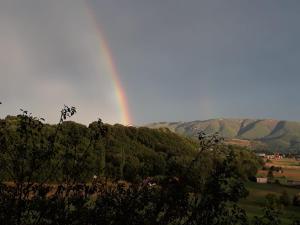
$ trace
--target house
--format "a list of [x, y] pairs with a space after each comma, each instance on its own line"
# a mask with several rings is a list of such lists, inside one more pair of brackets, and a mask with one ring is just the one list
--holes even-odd
[[264, 153], [256, 153], [257, 158], [258, 157], [265, 158], [266, 156], [266, 154]]
[[267, 177], [261, 178], [263, 177], [257, 177], [256, 180], [257, 183], [264, 184], [268, 183], [268, 178]]
[[283, 155], [278, 153], [275, 153], [274, 155], [274, 159], [277, 160], [283, 159]]

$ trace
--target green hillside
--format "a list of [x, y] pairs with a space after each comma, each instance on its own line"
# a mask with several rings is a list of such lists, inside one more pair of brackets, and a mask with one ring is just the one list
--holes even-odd
[[[86, 181], [95, 175], [103, 176], [131, 181], [151, 176], [175, 175], [179, 171], [183, 171], [188, 168], [198, 154], [199, 143], [191, 138], [185, 137], [162, 127], [157, 129], [151, 129], [147, 127], [138, 127], [124, 126], [119, 124], [111, 125], [99, 122], [94, 122], [87, 126], [71, 121], [65, 121], [58, 126], [40, 123], [33, 119], [28, 121], [20, 116], [19, 117], [7, 116], [6, 119], [0, 120], [0, 149], [8, 151], [0, 155], [0, 166], [10, 162], [20, 164], [10, 157], [20, 150], [25, 159], [30, 159], [38, 152], [49, 152], [53, 154], [51, 160], [47, 162], [48, 156], [41, 160], [41, 171], [35, 175], [35, 180], [38, 181], [46, 177], [47, 172], [50, 168], [55, 167], [56, 172], [50, 175], [52, 181], [59, 182], [65, 175], [74, 176], [79, 180]], [[256, 168], [258, 167], [257, 160], [254, 154], [246, 149], [236, 146], [223, 146], [222, 151], [236, 150], [235, 152], [240, 158], [247, 159], [250, 164], [254, 163]], [[205, 175], [213, 164], [213, 159], [216, 160], [215, 156], [213, 152], [208, 152], [202, 155], [200, 164], [195, 166], [196, 174], [202, 173]], [[210, 126], [208, 121], [205, 125], [207, 131], [217, 128], [225, 131], [229, 134], [234, 131], [234, 122], [229, 126], [224, 123], [218, 123], [216, 122]], [[249, 177], [254, 176], [257, 171], [250, 165], [248, 172], [241, 172]], [[0, 169], [0, 179], [6, 180], [10, 177], [10, 173]], [[30, 136], [24, 136], [24, 127], [29, 122], [33, 125], [30, 129]], [[50, 140], [56, 141], [52, 144], [48, 145]], [[222, 153], [217, 156], [222, 160]], [[34, 166], [39, 161], [33, 161]], [[174, 126], [174, 132], [178, 127]], [[30, 167], [31, 162], [26, 163]], [[28, 147], [25, 152], [24, 146]], [[76, 163], [71, 163], [74, 159]], [[236, 163], [240, 163], [239, 159]], [[239, 167], [244, 170], [242, 166]]]
[[300, 122], [283, 121], [268, 119], [210, 119], [212, 120], [199, 121], [166, 123], [168, 122], [148, 124], [147, 126], [151, 128], [157, 128], [164, 127], [168, 128], [172, 131], [191, 137], [196, 137], [197, 133], [201, 130], [207, 133], [219, 132], [224, 138], [229, 140], [232, 139], [248, 140], [256, 143], [262, 143], [258, 146], [266, 146], [264, 150], [284, 152], [300, 152]]
[[[254, 121], [246, 126], [241, 128], [238, 134], [238, 137], [242, 139], [246, 139], [251, 140], [259, 139], [267, 136], [271, 133], [274, 128], [275, 127], [271, 125], [272, 123], [272, 121], [266, 120], [257, 120], [259, 121]], [[277, 122], [276, 123], [277, 125]]]
[[[86, 164], [81, 166], [79, 178], [77, 179], [87, 180], [95, 174], [101, 174], [113, 178], [123, 178], [130, 180], [143, 177], [161, 175], [168, 173], [176, 162], [180, 162], [191, 161], [197, 152], [198, 146], [197, 142], [189, 138], [184, 137], [164, 128], [158, 129], [150, 129], [146, 127], [137, 128], [118, 124], [113, 125], [103, 124], [104, 134], [94, 143], [90, 141], [95, 133], [99, 132], [97, 126], [97, 121], [87, 126], [70, 121], [62, 122], [61, 127], [56, 138], [55, 149], [58, 153], [53, 161], [59, 162], [62, 157], [71, 158], [77, 155], [88, 154], [84, 161]], [[5, 143], [9, 149], [19, 145], [22, 147], [20, 135], [17, 130], [20, 129], [20, 122], [19, 117], [7, 116], [6, 119], [0, 120], [0, 145], [4, 146]], [[39, 131], [40, 135], [36, 136], [31, 150], [33, 151], [46, 143], [54, 132], [56, 125], [44, 124], [43, 128]], [[63, 172], [69, 172], [61, 170], [55, 174], [57, 179], [61, 179]], [[0, 170], [0, 179], [8, 176]], [[5, 162], [9, 158], [2, 155]], [[5, 142], [5, 140], [15, 140], [12, 142]], [[84, 149], [89, 149], [86, 153]], [[0, 156], [0, 166], [2, 162]], [[31, 156], [30, 150], [28, 154]], [[42, 173], [39, 177], [43, 177]]]

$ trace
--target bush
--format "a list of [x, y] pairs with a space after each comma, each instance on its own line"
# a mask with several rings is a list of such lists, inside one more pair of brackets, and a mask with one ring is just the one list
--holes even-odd
[[272, 170], [269, 170], [267, 175], [268, 179], [268, 181], [273, 181], [274, 177], [273, 172]]
[[265, 197], [265, 205], [268, 207], [274, 208], [278, 208], [278, 207], [280, 204], [278, 197], [274, 194], [272, 193], [268, 193]]
[[265, 171], [269, 169], [265, 166], [263, 166], [262, 169], [263, 170]]
[[283, 191], [280, 197], [279, 196], [279, 201], [282, 205], [287, 206], [289, 206], [291, 204], [291, 200], [289, 194], [288, 195], [287, 191]]
[[294, 196], [293, 201], [293, 205], [296, 206], [300, 206], [300, 193], [298, 193], [298, 194]]

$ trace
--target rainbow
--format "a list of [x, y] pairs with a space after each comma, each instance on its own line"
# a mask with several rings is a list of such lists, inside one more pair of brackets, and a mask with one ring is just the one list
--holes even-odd
[[121, 123], [125, 125], [129, 125], [133, 122], [132, 121], [130, 114], [126, 93], [121, 83], [120, 76], [118, 69], [114, 60], [112, 52], [105, 37], [103, 33], [100, 25], [96, 18], [96, 16], [92, 8], [91, 8], [86, 0], [85, 3], [88, 14], [90, 17], [95, 26], [97, 34], [99, 45], [100, 53], [104, 61], [104, 65], [106, 65], [107, 74], [109, 75], [113, 83], [114, 89], [118, 104], [120, 113], [121, 113]]

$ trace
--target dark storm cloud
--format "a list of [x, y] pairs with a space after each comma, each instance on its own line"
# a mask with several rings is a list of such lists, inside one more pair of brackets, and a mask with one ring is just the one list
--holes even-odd
[[[274, 0], [261, 1], [257, 0], [251, 1], [230, 0], [224, 1], [199, 0], [133, 1], [127, 0], [121, 1], [114, 0], [110, 1], [93, 1], [99, 13], [98, 17], [104, 24], [118, 56], [121, 71], [127, 76], [128, 81], [129, 98], [133, 103], [136, 121], [179, 120], [204, 119], [214, 117], [272, 117], [284, 119], [300, 119], [300, 107], [297, 103], [298, 87], [300, 83], [299, 69], [300, 47], [299, 41], [300, 35], [300, 29], [298, 24], [300, 20], [300, 2], [295, 0], [286, 1]], [[147, 98], [147, 104], [144, 103]]]
[[[0, 44], [0, 69], [1, 75], [0, 96], [10, 104], [2, 107], [4, 115], [13, 111], [13, 107], [24, 102], [39, 112], [45, 112], [64, 102], [71, 102], [85, 108], [79, 119], [84, 122], [94, 120], [96, 113], [103, 113], [109, 121], [116, 121], [120, 118], [111, 84], [100, 61], [97, 36], [94, 25], [85, 8], [86, 3], [91, 7], [107, 38], [120, 72], [120, 78], [128, 95], [129, 105], [136, 123], [143, 123], [152, 121], [205, 119], [213, 117], [269, 117], [300, 120], [300, 106], [298, 100], [300, 45], [300, 29], [298, 24], [300, 20], [300, 2], [296, 0], [283, 1], [279, 0], [253, 0], [249, 1], [233, 0], [220, 1], [214, 0], [121, 0], [92, 0], [84, 2], [80, 0], [3, 0], [0, 4], [0, 23], [1, 27]], [[58, 100], [61, 93], [65, 96], [62, 101]], [[46, 105], [42, 99], [47, 99]]]

